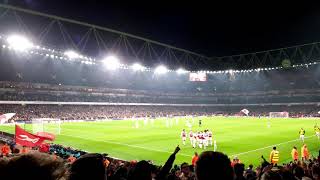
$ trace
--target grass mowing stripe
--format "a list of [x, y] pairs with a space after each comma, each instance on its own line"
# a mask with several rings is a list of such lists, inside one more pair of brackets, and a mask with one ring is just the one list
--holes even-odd
[[[103, 142], [109, 143], [111, 144], [115, 144], [123, 146], [132, 147], [146, 150], [150, 151], [161, 152], [172, 154], [174, 152], [172, 151], [173, 152], [168, 151], [155, 149], [149, 148], [148, 148], [141, 146], [134, 145], [123, 143], [116, 142], [103, 140], [93, 140], [93, 141]], [[92, 141], [92, 140], [92, 139], [86, 138], [81, 137], [72, 135], [62, 134], [60, 135], [66, 136], [73, 137], [81, 139], [88, 140]], [[179, 155], [187, 157], [192, 157], [191, 155], [183, 154], [184, 153], [179, 153]]]

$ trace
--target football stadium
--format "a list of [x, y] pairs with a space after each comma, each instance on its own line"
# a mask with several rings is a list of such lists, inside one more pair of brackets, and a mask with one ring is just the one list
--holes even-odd
[[32, 179], [120, 179], [276, 179], [305, 179], [320, 179], [320, 44], [317, 42], [281, 48], [228, 56], [212, 57], [150, 39], [92, 24], [67, 18], [0, 3], [0, 139], [1, 145], [0, 172], [5, 177]]

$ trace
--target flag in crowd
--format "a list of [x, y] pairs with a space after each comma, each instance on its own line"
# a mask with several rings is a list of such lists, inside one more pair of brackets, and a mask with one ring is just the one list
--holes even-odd
[[250, 111], [246, 109], [242, 109], [241, 112], [248, 116], [249, 112]]
[[45, 140], [49, 140], [52, 141], [55, 137], [54, 135], [50, 134], [45, 134], [41, 133], [41, 135], [45, 135], [46, 136], [41, 136], [30, 133], [21, 128], [20, 126], [16, 125], [15, 128], [15, 140], [16, 144], [18, 144], [24, 146], [31, 147], [40, 146]]
[[0, 117], [0, 124], [3, 124], [9, 121], [12, 117], [16, 115], [16, 113], [7, 113], [5, 114], [1, 114]]

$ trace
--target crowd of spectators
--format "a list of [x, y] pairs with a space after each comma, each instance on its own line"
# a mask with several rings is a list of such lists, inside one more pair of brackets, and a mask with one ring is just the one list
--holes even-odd
[[65, 102], [96, 102], [119, 103], [157, 103], [180, 104], [247, 104], [280, 103], [303, 103], [307, 102], [312, 103], [320, 102], [319, 89], [296, 89], [288, 91], [272, 90], [274, 91], [230, 92], [192, 92], [164, 92], [153, 90], [148, 91], [144, 90], [116, 89], [97, 87], [80, 86], [54, 85], [46, 84], [28, 83], [0, 82], [0, 100], [13, 101], [42, 101]]
[[13, 120], [30, 120], [34, 118], [59, 118], [62, 120], [89, 120], [104, 119], [108, 118], [113, 119], [119, 119], [137, 117], [152, 117], [181, 116], [192, 115], [196, 116], [205, 115], [212, 115], [210, 108], [202, 107], [183, 107], [161, 106], [100, 106], [78, 105], [0, 105], [0, 114], [12, 112], [17, 113]]
[[227, 155], [219, 152], [206, 151], [197, 156], [196, 160], [192, 159], [192, 163], [185, 162], [179, 165], [174, 163], [176, 154], [180, 151], [179, 145], [172, 153], [164, 165], [154, 165], [152, 162], [144, 160], [138, 161], [126, 161], [112, 158], [105, 154], [89, 153], [71, 148], [55, 144], [50, 144], [50, 149], [46, 152], [41, 151], [40, 148], [34, 148], [27, 151], [14, 149], [8, 154], [0, 157], [0, 170], [1, 178], [8, 179], [28, 179], [39, 180], [48, 179], [63, 180], [67, 179], [74, 180], [81, 179], [103, 180], [107, 179], [116, 180], [189, 180], [210, 180], [214, 179], [233, 180], [253, 180], [257, 179], [266, 180], [320, 180], [320, 150], [318, 158], [315, 158], [303, 161], [293, 161], [282, 165], [272, 164], [263, 158], [260, 165], [254, 168], [251, 164], [247, 168], [239, 161], [235, 162], [231, 162]]
[[[136, 118], [147, 117], [151, 118], [162, 117], [187, 116], [240, 116], [245, 114], [240, 112], [243, 107], [223, 107], [201, 106], [141, 106], [119, 105], [44, 105], [24, 105], [2, 104], [0, 107], [0, 114], [9, 113], [17, 113], [12, 120], [21, 120], [26, 121], [35, 118], [52, 118], [64, 120], [98, 120], [113, 119]], [[291, 117], [315, 117], [319, 116], [318, 112], [319, 110], [317, 106], [313, 107], [307, 106], [293, 106], [289, 107], [285, 106], [271, 107], [260, 106], [256, 107], [252, 107], [248, 108], [250, 112], [248, 116], [264, 117], [262, 116], [268, 117], [270, 112], [274, 111], [275, 112], [287, 111]]]
[[226, 104], [224, 105], [233, 104], [262, 104], [279, 103], [286, 104], [295, 103], [299, 103], [303, 104], [304, 102], [311, 103], [315, 104], [320, 101], [320, 95], [308, 95], [302, 94], [291, 97], [287, 95], [259, 96], [261, 95], [253, 96], [254, 95], [249, 96], [229, 95], [228, 94], [211, 96], [210, 95], [204, 96], [186, 96], [166, 95], [162, 96], [152, 95], [108, 94], [87, 93], [49, 92], [0, 92], [0, 100], [7, 101], [37, 101], [60, 102], [92, 102], [115, 103], [142, 103], [157, 104], [161, 103], [170, 104]]

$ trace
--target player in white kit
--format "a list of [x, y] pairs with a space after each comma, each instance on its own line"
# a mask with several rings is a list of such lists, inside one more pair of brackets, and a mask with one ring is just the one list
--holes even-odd
[[192, 144], [193, 148], [196, 148], [197, 142], [198, 134], [196, 131], [193, 135], [193, 140]]
[[190, 144], [193, 145], [193, 133], [191, 129], [189, 133]]
[[186, 133], [184, 128], [182, 132], [181, 131], [181, 136], [183, 144], [184, 146], [185, 144], [187, 134]]
[[200, 131], [198, 134], [198, 144], [199, 148], [201, 148], [202, 150], [203, 144], [203, 133]]
[[186, 122], [186, 126], [191, 130], [192, 129], [192, 125], [188, 119]]

